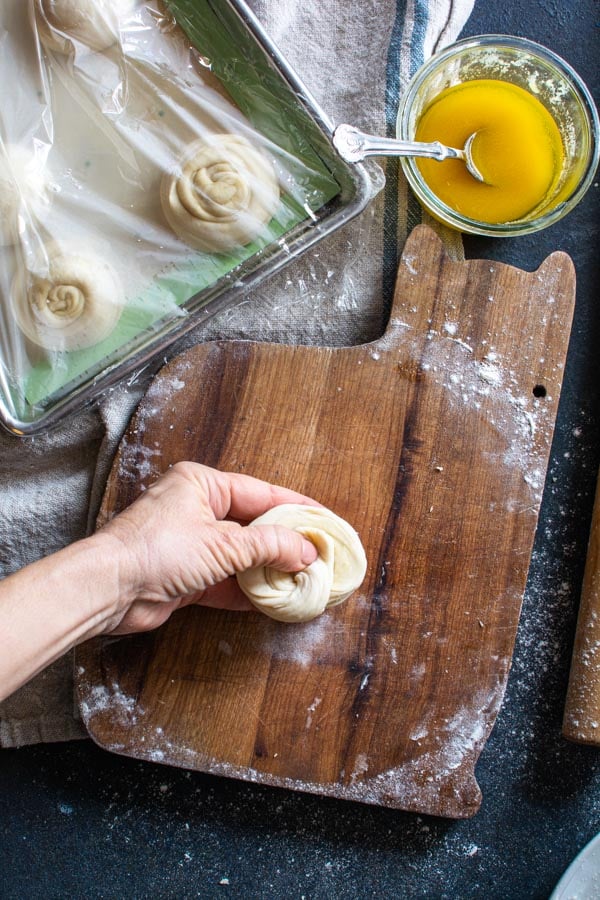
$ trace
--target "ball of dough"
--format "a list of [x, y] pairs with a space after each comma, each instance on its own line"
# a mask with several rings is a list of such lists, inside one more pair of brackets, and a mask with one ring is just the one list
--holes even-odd
[[182, 241], [204, 252], [224, 252], [249, 243], [260, 234], [264, 226], [273, 216], [279, 204], [279, 187], [274, 169], [269, 159], [256, 147], [243, 137], [230, 134], [219, 134], [196, 141], [189, 145], [174, 170], [164, 174], [161, 186], [161, 202], [166, 221]]
[[119, 40], [119, 20], [132, 12], [139, 0], [34, 0], [34, 14], [36, 27], [42, 44], [48, 49], [61, 54], [68, 55], [73, 47], [71, 39], [81, 42], [93, 50], [100, 52], [108, 49]]
[[264, 566], [238, 574], [237, 579], [241, 589], [252, 603], [262, 612], [276, 620], [289, 623], [308, 621], [323, 613], [325, 609], [343, 602], [360, 586], [366, 573], [367, 561], [361, 541], [354, 529], [344, 520], [326, 508], [314, 507], [298, 504], [282, 504], [271, 509], [253, 521], [250, 525], [269, 524], [283, 525], [302, 534], [316, 546], [318, 553], [317, 560], [300, 573], [286, 573]]
[[121, 314], [124, 303], [123, 289], [118, 275], [106, 261], [92, 254], [70, 253], [53, 246], [47, 249], [47, 265], [40, 266], [40, 274], [22, 270], [15, 277], [12, 287], [12, 303], [18, 325], [26, 336], [37, 345], [52, 351], [72, 351], [89, 347], [103, 340], [114, 328]]
[[0, 245], [8, 246], [17, 243], [19, 236], [24, 231], [26, 222], [24, 215], [25, 210], [39, 218], [46, 210], [50, 201], [45, 164], [29, 150], [18, 145], [8, 145], [4, 151], [0, 151]]

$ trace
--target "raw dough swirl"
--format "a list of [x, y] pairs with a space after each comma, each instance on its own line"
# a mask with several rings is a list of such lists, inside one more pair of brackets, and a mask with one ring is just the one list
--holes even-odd
[[106, 261], [92, 255], [62, 252], [59, 248], [52, 247], [47, 250], [48, 263], [44, 274], [36, 274], [23, 270], [16, 275], [12, 288], [12, 303], [19, 327], [32, 342], [48, 350], [71, 351], [89, 347], [103, 340], [114, 328], [120, 316], [124, 303], [123, 289], [118, 275]]
[[105, 51], [119, 40], [119, 19], [131, 13], [139, 0], [34, 0], [34, 10], [35, 22], [41, 42], [48, 49], [64, 55], [69, 55], [73, 46], [71, 38], [98, 52]]
[[362, 544], [356, 532], [346, 521], [327, 509], [297, 504], [284, 504], [274, 507], [253, 521], [250, 525], [279, 524], [301, 533], [316, 545], [318, 552], [317, 560], [301, 572], [294, 574], [286, 573], [265, 566], [252, 569], [237, 575], [239, 586], [252, 603], [262, 612], [276, 620], [289, 623], [308, 621], [318, 616], [327, 608], [345, 600], [360, 586], [366, 573], [367, 561]]
[[49, 205], [48, 181], [44, 164], [29, 150], [18, 145], [8, 145], [4, 151], [0, 151], [0, 245], [8, 246], [16, 243], [25, 228], [24, 210], [37, 217], [41, 217]]
[[273, 216], [279, 204], [279, 187], [273, 166], [267, 157], [242, 136], [230, 134], [218, 134], [196, 141], [187, 147], [179, 163], [172, 172], [165, 173], [161, 186], [161, 201], [165, 217], [173, 231], [186, 243], [204, 252], [223, 252], [249, 243], [259, 235], [264, 226]]

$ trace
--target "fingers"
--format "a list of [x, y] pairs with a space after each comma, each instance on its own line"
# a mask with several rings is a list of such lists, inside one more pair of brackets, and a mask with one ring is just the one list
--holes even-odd
[[315, 546], [301, 534], [283, 526], [277, 525], [258, 525], [242, 528], [241, 532], [246, 543], [250, 562], [245, 568], [255, 568], [259, 566], [267, 566], [287, 572], [296, 572], [305, 568], [316, 560], [318, 554]]
[[297, 572], [311, 564], [317, 558], [317, 551], [314, 545], [299, 533], [280, 525], [256, 525], [242, 526], [229, 522], [221, 522], [213, 529], [205, 542], [202, 564], [204, 585], [208, 587], [222, 581], [231, 575], [261, 566], [267, 566], [289, 572]]
[[294, 503], [321, 506], [319, 502], [307, 496], [287, 488], [277, 485], [240, 473], [233, 473], [216, 470], [198, 463], [185, 461], [177, 463], [169, 471], [176, 475], [184, 477], [202, 490], [216, 518], [221, 519], [228, 517], [241, 522], [249, 522], [274, 506], [284, 503]]
[[308, 496], [278, 485], [274, 485], [251, 476], [235, 473], [220, 473], [227, 481], [229, 500], [228, 514], [237, 520], [249, 522], [273, 507], [285, 503], [293, 503], [320, 506], [322, 505]]

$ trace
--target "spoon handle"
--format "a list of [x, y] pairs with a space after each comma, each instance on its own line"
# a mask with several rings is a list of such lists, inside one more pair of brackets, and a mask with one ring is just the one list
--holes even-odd
[[464, 159], [464, 151], [448, 147], [438, 141], [430, 143], [411, 141], [406, 141], [370, 135], [360, 131], [354, 127], [346, 124], [341, 124], [335, 130], [333, 136], [333, 144], [343, 159], [349, 162], [358, 162], [369, 156], [415, 156], [431, 158], [441, 161], [449, 158], [458, 159]]

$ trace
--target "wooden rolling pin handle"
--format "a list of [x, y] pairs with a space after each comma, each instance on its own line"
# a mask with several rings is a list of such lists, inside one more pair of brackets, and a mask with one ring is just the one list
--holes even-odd
[[575, 638], [562, 732], [565, 737], [576, 742], [600, 746], [600, 475], [596, 493]]

